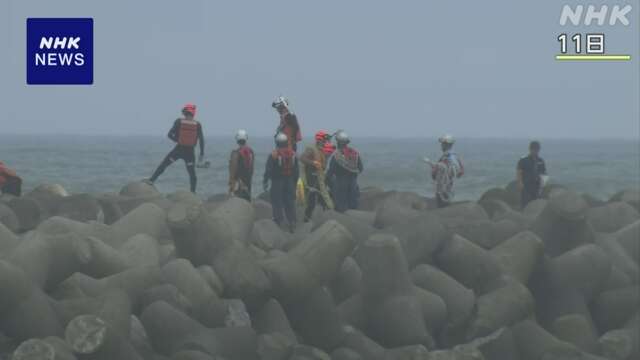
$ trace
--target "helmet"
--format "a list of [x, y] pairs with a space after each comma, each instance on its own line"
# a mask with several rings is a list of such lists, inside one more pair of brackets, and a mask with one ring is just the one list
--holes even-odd
[[289, 104], [287, 99], [282, 96], [280, 96], [272, 103], [272, 107], [276, 109], [283, 108], [289, 108]]
[[247, 141], [248, 139], [248, 134], [246, 130], [242, 129], [241, 129], [239, 130], [238, 130], [235, 136], [236, 141]]
[[276, 135], [275, 140], [276, 145], [284, 145], [288, 144], [288, 138], [286, 134], [280, 132]]
[[448, 134], [443, 134], [445, 135], [440, 136], [438, 140], [440, 143], [453, 145], [455, 143], [455, 139], [452, 135]]
[[338, 143], [339, 144], [348, 144], [350, 141], [350, 139], [347, 133], [343, 131], [339, 131], [336, 135], [336, 140]]
[[190, 112], [194, 117], [196, 113], [196, 105], [192, 103], [186, 103], [188, 104], [184, 105], [182, 111], [185, 112]]
[[329, 135], [326, 131], [322, 130], [320, 130], [316, 132], [315, 137], [316, 142], [321, 142], [327, 140], [327, 139], [329, 136]]

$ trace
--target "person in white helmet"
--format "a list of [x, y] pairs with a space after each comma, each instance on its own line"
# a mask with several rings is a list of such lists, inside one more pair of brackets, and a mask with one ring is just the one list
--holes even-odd
[[229, 195], [236, 196], [251, 202], [251, 188], [254, 169], [254, 152], [248, 144], [248, 134], [245, 130], [241, 129], [236, 132], [235, 138], [238, 147], [231, 152], [229, 163], [229, 180], [228, 184], [229, 188]]
[[[286, 216], [291, 234], [295, 231], [296, 223], [296, 214], [295, 207], [296, 187], [299, 176], [299, 166], [297, 157], [295, 153], [288, 145], [289, 143], [288, 138], [284, 133], [280, 133], [275, 136], [276, 148], [269, 156], [267, 160], [263, 180], [263, 187], [264, 191], [270, 191], [273, 219], [275, 223], [281, 226]], [[271, 186], [269, 189], [269, 182], [271, 182]]]
[[280, 117], [280, 122], [275, 134], [284, 133], [288, 139], [288, 145], [293, 151], [297, 151], [297, 143], [302, 140], [302, 136], [300, 127], [297, 116], [291, 112], [288, 100], [280, 95], [272, 104], [272, 107], [277, 111]]
[[361, 156], [357, 150], [349, 146], [350, 139], [346, 132], [340, 130], [335, 136], [337, 144], [337, 148], [330, 160], [327, 175], [327, 180], [331, 185], [333, 198], [335, 205], [335, 210], [339, 212], [344, 212], [350, 209], [357, 209], [360, 195], [359, 187], [357, 181], [358, 175], [363, 172], [363, 164]]
[[453, 200], [454, 196], [454, 179], [464, 176], [464, 166], [459, 156], [452, 151], [455, 140], [452, 135], [446, 134], [437, 139], [440, 142], [443, 153], [439, 160], [435, 163], [431, 163], [431, 176], [435, 183], [436, 188], [435, 195], [438, 208], [447, 207]]

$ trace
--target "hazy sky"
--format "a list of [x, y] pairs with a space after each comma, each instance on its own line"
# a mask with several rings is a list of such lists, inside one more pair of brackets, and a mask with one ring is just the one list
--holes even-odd
[[[185, 101], [196, 102], [207, 135], [229, 135], [241, 126], [254, 135], [271, 135], [278, 120], [269, 103], [281, 93], [289, 98], [307, 137], [318, 128], [332, 129], [343, 128], [359, 136], [430, 137], [448, 131], [460, 137], [613, 137], [638, 138], [640, 122], [639, 1], [419, 1], [334, 1], [217, 1], [195, 0], [170, 1], [92, 0], [0, 0], [0, 128], [2, 133], [165, 134]], [[94, 17], [94, 86], [27, 86], [25, 71], [25, 18], [30, 17]], [[632, 54], [634, 60], [626, 63], [557, 63], [553, 57], [559, 50], [559, 33], [605, 32], [607, 52]], [[560, 27], [558, 20], [563, 4], [632, 4], [631, 26]]]

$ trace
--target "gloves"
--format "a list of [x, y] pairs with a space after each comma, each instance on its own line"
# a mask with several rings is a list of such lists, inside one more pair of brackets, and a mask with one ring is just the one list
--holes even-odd
[[314, 167], [318, 170], [322, 170], [322, 166], [320, 162], [318, 161], [313, 161], [313, 163]]

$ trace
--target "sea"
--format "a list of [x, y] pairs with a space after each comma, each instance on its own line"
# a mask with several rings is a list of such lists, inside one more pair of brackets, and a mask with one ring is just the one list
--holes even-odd
[[[72, 193], [99, 192], [118, 192], [124, 184], [149, 177], [173, 145], [166, 137], [152, 136], [9, 135], [0, 135], [0, 160], [17, 171], [24, 181], [23, 189], [27, 191], [42, 183], [57, 183]], [[551, 182], [560, 184], [605, 200], [621, 189], [636, 189], [640, 187], [640, 140], [595, 140], [539, 139], [542, 144], [541, 156], [545, 159]], [[360, 187], [373, 186], [387, 190], [412, 191], [427, 196], [432, 196], [434, 187], [422, 158], [437, 159], [440, 154], [439, 145], [434, 138], [417, 139], [354, 138], [352, 144], [361, 154], [365, 169], [359, 179]], [[457, 140], [454, 149], [464, 162], [466, 176], [456, 181], [456, 200], [476, 200], [489, 188], [504, 186], [514, 179], [518, 160], [527, 153], [528, 139], [497, 138], [493, 139], [462, 138]], [[198, 169], [198, 194], [204, 198], [227, 190], [229, 152], [236, 146], [232, 137], [210, 137], [205, 140], [206, 159], [212, 163], [208, 169]], [[156, 186], [162, 193], [189, 189], [188, 178], [183, 161], [177, 161], [156, 181]], [[250, 138], [250, 144], [256, 153], [256, 168], [254, 178], [254, 196], [260, 190], [266, 159], [273, 147], [273, 139], [269, 137]]]

